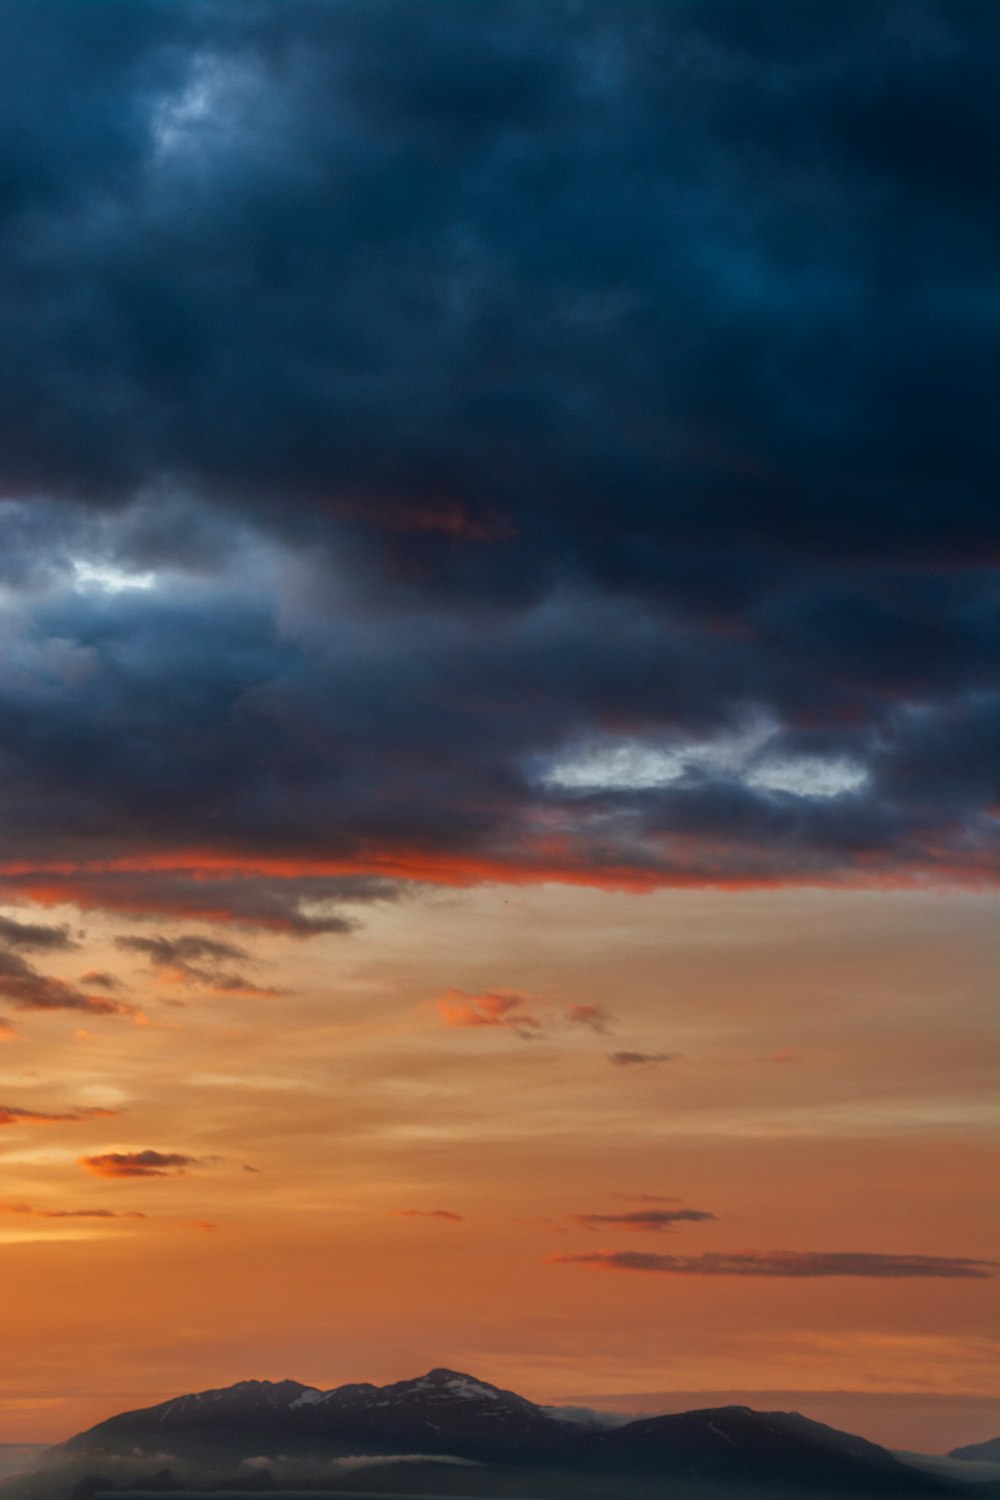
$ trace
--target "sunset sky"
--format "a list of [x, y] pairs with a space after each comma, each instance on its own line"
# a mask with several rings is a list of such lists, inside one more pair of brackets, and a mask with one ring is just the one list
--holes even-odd
[[989, 65], [998, 11], [966, 0], [543, 0], [0, 0], [4, 125], [0, 169], [0, 1320], [0, 1442], [56, 1441], [116, 1411], [247, 1378], [386, 1382], [446, 1364], [544, 1401], [656, 1411], [726, 1399], [786, 1405], [898, 1446], [942, 1449], [999, 1431], [995, 998], [1000, 740], [998, 534], [989, 434], [995, 391]]

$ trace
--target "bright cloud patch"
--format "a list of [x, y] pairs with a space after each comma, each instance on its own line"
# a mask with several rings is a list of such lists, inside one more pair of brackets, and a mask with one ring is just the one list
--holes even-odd
[[835, 797], [861, 789], [868, 780], [868, 775], [862, 766], [843, 759], [825, 759], [813, 756], [803, 756], [798, 758], [767, 760], [749, 769], [742, 777], [747, 785], [767, 791], [783, 792], [798, 796], [817, 798]]
[[130, 572], [108, 563], [84, 559], [74, 559], [73, 564], [76, 586], [80, 589], [116, 594], [131, 590], [147, 591], [155, 587], [156, 577], [153, 572]]
[[732, 780], [758, 790], [811, 798], [830, 798], [861, 789], [869, 779], [864, 767], [842, 757], [768, 754], [767, 747], [777, 736], [772, 726], [754, 726], [741, 733], [705, 742], [660, 747], [637, 740], [596, 741], [550, 762], [540, 777], [545, 785], [570, 790], [606, 790], [641, 791], [681, 785], [706, 778]]

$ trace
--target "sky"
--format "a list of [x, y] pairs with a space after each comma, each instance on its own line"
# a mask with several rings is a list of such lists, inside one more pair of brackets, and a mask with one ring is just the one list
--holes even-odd
[[5, 81], [0, 197], [0, 1323], [16, 1356], [0, 1370], [0, 1442], [54, 1441], [119, 1410], [246, 1378], [387, 1382], [447, 1364], [544, 1401], [666, 1411], [711, 1393], [798, 1408], [897, 1446], [939, 1449], [996, 1435], [997, 1333], [995, 947], [1000, 745], [998, 518], [993, 492], [996, 298], [990, 219], [996, 8], [968, 0], [847, 1], [345, 0], [0, 0]]

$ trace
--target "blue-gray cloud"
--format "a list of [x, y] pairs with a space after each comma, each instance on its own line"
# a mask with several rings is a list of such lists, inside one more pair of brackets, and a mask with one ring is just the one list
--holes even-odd
[[0, 700], [6, 866], [0, 895], [55, 895], [163, 917], [217, 916], [291, 932], [350, 931], [358, 906], [396, 896], [405, 880], [504, 872], [616, 881], [987, 879], [996, 874], [999, 743], [997, 513], [990, 490], [995, 282], [990, 226], [992, 5], [969, 0], [734, 6], [719, 0], [456, 7], [448, 0], [295, 0], [273, 7], [107, 0], [99, 6], [0, 1], [10, 120], [0, 164], [0, 332], [7, 356], [0, 374], [0, 575], [10, 594]]

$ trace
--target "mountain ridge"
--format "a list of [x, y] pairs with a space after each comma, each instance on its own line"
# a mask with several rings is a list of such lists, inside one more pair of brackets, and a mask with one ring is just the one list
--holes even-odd
[[419, 1455], [429, 1463], [457, 1462], [479, 1469], [529, 1467], [534, 1470], [663, 1481], [685, 1480], [847, 1494], [940, 1494], [947, 1487], [933, 1477], [916, 1473], [880, 1446], [791, 1412], [759, 1412], [747, 1406], [711, 1407], [678, 1414], [640, 1418], [611, 1427], [540, 1407], [526, 1398], [460, 1371], [436, 1366], [423, 1376], [379, 1386], [364, 1382], [323, 1389], [292, 1380], [246, 1380], [228, 1387], [191, 1393], [111, 1417], [49, 1451], [51, 1456], [98, 1461], [152, 1453], [189, 1464], [256, 1465], [258, 1474], [273, 1459], [285, 1464], [354, 1462], [359, 1454], [384, 1464]]

